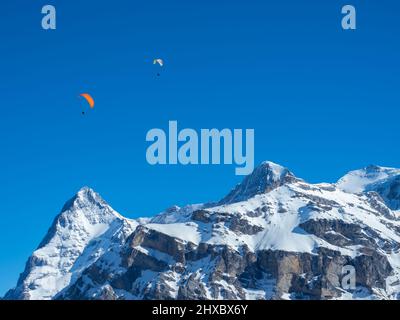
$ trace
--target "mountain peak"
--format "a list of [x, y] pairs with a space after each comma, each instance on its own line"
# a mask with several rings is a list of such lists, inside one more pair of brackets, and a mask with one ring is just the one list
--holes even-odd
[[93, 189], [87, 186], [84, 186], [76, 193], [80, 195], [94, 194], [96, 192]]
[[287, 168], [273, 162], [269, 161], [264, 161], [257, 167], [255, 169], [253, 173], [263, 171], [267, 173], [267, 174], [271, 174], [275, 179], [278, 179], [287, 173], [293, 175]]
[[91, 188], [87, 186], [83, 186], [76, 194], [76, 198], [78, 198], [81, 200], [87, 200], [92, 201], [105, 202], [100, 195]]
[[358, 170], [351, 171], [337, 181], [337, 186], [344, 191], [351, 193], [360, 193], [368, 190], [370, 186], [384, 181], [390, 178], [395, 176], [400, 175], [400, 169], [393, 168], [387, 167], [383, 167], [375, 165], [370, 165]]
[[232, 190], [225, 198], [220, 201], [220, 204], [225, 204], [243, 201], [248, 199], [258, 194], [266, 193], [284, 184], [300, 180], [293, 175], [287, 168], [270, 161], [265, 161], [255, 168], [255, 169], [251, 174], [245, 177], [243, 181]]
[[[90, 187], [84, 186], [69, 200], [65, 203], [61, 211], [61, 212], [72, 211], [79, 209], [95, 207], [101, 208], [101, 209], [108, 206], [107, 202], [97, 193]], [[97, 213], [97, 210], [93, 211]]]
[[66, 202], [60, 212], [55, 218], [47, 234], [41, 242], [38, 248], [46, 246], [57, 233], [61, 229], [71, 225], [78, 226], [81, 228], [86, 228], [90, 226], [101, 224], [108, 225], [115, 219], [123, 220], [123, 217], [109, 206], [107, 202], [97, 193], [92, 189], [86, 186], [78, 191], [73, 197]]
[[[131, 224], [114, 210], [92, 189], [88, 187], [83, 187], [69, 200], [65, 204], [62, 210], [56, 217], [46, 235], [27, 262], [24, 272], [21, 274], [16, 288], [9, 291], [6, 296], [9, 299], [51, 299], [55, 294], [68, 285], [72, 278], [72, 274], [96, 260], [99, 253], [103, 252], [108, 244], [112, 244], [114, 233], [120, 236], [125, 232], [132, 231]], [[96, 238], [96, 242], [90, 242]], [[83, 254], [86, 249], [88, 253]]]
[[375, 172], [379, 172], [390, 168], [386, 168], [382, 167], [372, 164], [371, 164], [366, 167], [362, 169], [366, 172], [371, 172], [369, 173]]

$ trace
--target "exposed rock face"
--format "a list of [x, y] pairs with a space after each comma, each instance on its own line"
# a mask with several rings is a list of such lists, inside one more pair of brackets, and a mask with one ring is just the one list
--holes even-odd
[[[295, 299], [326, 299], [339, 298], [343, 292], [341, 285], [344, 267], [350, 265], [355, 268], [357, 285], [371, 292], [375, 289], [385, 289], [385, 278], [390, 276], [393, 270], [385, 256], [374, 251], [353, 258], [325, 248], [320, 248], [316, 254], [266, 250], [262, 250], [255, 254], [246, 247], [242, 247], [239, 252], [227, 246], [201, 245], [197, 247], [192, 244], [185, 246], [179, 246], [181, 262], [162, 255], [167, 250], [158, 252], [143, 250], [146, 237], [139, 236], [143, 241], [125, 251], [124, 272], [111, 278], [109, 271], [100, 273], [96, 263], [83, 274], [85, 280], [76, 283], [57, 298], [64, 299], [96, 299], [111, 298], [104, 293], [112, 291], [112, 298], [116, 296], [115, 290], [121, 293], [118, 298], [152, 299], [250, 299], [249, 292], [257, 292], [260, 299], [279, 299], [286, 295]], [[142, 278], [145, 273], [151, 273], [156, 279], [148, 279], [145, 284]], [[93, 297], [93, 291], [88, 283], [101, 288]], [[206, 268], [193, 269], [197, 263]], [[135, 245], [132, 241], [128, 246]], [[174, 285], [178, 279], [178, 285]]]
[[368, 248], [377, 250], [381, 248], [386, 251], [390, 252], [399, 248], [399, 243], [382, 237], [378, 232], [367, 226], [360, 224], [351, 224], [338, 220], [332, 220], [320, 219], [318, 220], [309, 220], [299, 225], [300, 228], [311, 234], [313, 234], [322, 239], [334, 245], [343, 246], [353, 246], [360, 245]]
[[[308, 184], [280, 166], [267, 162], [259, 167], [218, 204], [194, 205], [181, 208], [175, 206], [151, 219], [128, 220], [118, 215], [94, 192], [86, 188], [67, 204], [39, 248], [28, 261], [26, 270], [15, 289], [10, 291], [6, 297], [10, 299], [99, 299], [104, 300], [127, 299], [356, 299], [361, 298], [398, 299], [400, 291], [400, 227], [399, 212], [393, 209], [396, 198], [396, 169], [373, 167], [350, 173], [336, 184]], [[348, 278], [347, 270], [354, 270], [354, 287], [345, 285]], [[54, 275], [63, 281], [61, 286], [50, 285]], [[57, 271], [49, 274], [42, 271], [50, 265]], [[63, 256], [69, 259], [57, 269]], [[50, 255], [48, 250], [61, 249]], [[378, 186], [386, 186], [382, 191]]]
[[400, 174], [392, 178], [387, 181], [382, 181], [373, 185], [369, 189], [377, 192], [383, 198], [385, 202], [388, 206], [390, 208], [393, 210], [400, 210]]
[[356, 272], [356, 284], [371, 291], [374, 288], [385, 288], [385, 279], [392, 273], [392, 269], [385, 256], [378, 254], [374, 252], [370, 255], [364, 254], [354, 258], [342, 255], [338, 252], [323, 248], [320, 248], [317, 254], [299, 253], [293, 253], [278, 251], [264, 251], [259, 253], [260, 264], [261, 268], [266, 272], [272, 275], [277, 281], [275, 291], [276, 298], [288, 293], [294, 298], [301, 299], [328, 299], [340, 297], [343, 292], [341, 285], [341, 281], [343, 277], [342, 271], [344, 267], [349, 265], [354, 267]]

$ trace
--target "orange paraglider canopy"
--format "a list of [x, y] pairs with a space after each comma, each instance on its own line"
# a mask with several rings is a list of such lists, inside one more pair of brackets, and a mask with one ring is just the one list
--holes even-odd
[[86, 93], [83, 93], [79, 95], [83, 97], [84, 97], [89, 104], [90, 108], [94, 108], [94, 104], [95, 104], [94, 100], [90, 94]]

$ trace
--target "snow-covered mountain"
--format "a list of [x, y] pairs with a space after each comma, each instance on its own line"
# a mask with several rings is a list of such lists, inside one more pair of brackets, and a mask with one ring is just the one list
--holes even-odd
[[339, 180], [337, 184], [338, 187], [345, 191], [353, 193], [360, 193], [370, 191], [376, 191], [384, 199], [386, 204], [393, 210], [400, 210], [400, 169], [380, 167], [371, 165], [360, 170], [351, 171]]
[[[400, 231], [399, 192], [400, 170], [373, 166], [348, 173], [335, 184], [310, 184], [298, 178], [287, 169], [271, 162], [264, 162], [220, 201], [213, 204], [188, 205], [182, 208], [174, 206], [150, 219], [128, 220], [119, 215], [92, 190], [85, 188], [67, 203], [39, 247], [29, 259], [16, 287], [7, 293], [6, 299], [362, 299], [400, 299]], [[352, 266], [355, 270], [356, 288], [343, 287], [344, 267]]]
[[64, 288], [102, 255], [115, 246], [119, 247], [137, 226], [137, 222], [124, 218], [111, 208], [99, 195], [85, 186], [71, 199], [65, 204], [61, 212], [55, 219], [51, 227], [37, 249], [28, 260], [24, 271], [21, 275], [16, 288], [8, 292], [5, 297], [9, 299], [50, 299], [57, 293]]

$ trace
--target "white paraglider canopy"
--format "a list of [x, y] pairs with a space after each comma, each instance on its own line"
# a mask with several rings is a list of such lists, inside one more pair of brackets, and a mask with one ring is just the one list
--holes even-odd
[[153, 64], [158, 64], [162, 67], [164, 65], [164, 61], [162, 59], [158, 58], [153, 60]]

